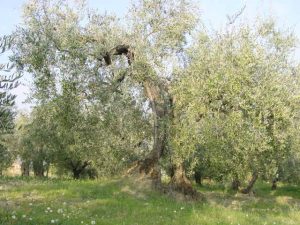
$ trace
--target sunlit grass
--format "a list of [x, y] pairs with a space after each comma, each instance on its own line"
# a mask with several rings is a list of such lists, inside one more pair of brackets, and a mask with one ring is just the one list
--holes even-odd
[[11, 225], [70, 224], [106, 224], [138, 224], [142, 225], [153, 224], [237, 224], [300, 224], [300, 201], [299, 190], [296, 186], [282, 185], [275, 191], [271, 191], [269, 184], [259, 183], [256, 187], [256, 196], [251, 196], [232, 193], [219, 185], [209, 185], [199, 188], [206, 198], [205, 202], [186, 202], [178, 201], [154, 191], [148, 190], [143, 191], [130, 181], [123, 179], [102, 180], [94, 181], [79, 181], [54, 179], [42, 180], [15, 178], [1, 178], [0, 183], [0, 224]]

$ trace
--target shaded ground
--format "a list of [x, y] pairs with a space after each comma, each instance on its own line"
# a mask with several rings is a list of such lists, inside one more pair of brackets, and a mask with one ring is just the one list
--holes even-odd
[[159, 193], [148, 189], [144, 190], [132, 181], [121, 179], [94, 181], [52, 180], [41, 180], [14, 178], [1, 178], [0, 183], [0, 224], [8, 225], [13, 224], [23, 225], [60, 224], [68, 225], [79, 224], [110, 224], [114, 225], [119, 224], [141, 225], [154, 224], [237, 224], [300, 224], [300, 187], [280, 185], [277, 191], [271, 191], [268, 184], [258, 184], [255, 196], [243, 195], [228, 192], [221, 186], [207, 185], [199, 189], [206, 197], [206, 202], [187, 202], [177, 201]]

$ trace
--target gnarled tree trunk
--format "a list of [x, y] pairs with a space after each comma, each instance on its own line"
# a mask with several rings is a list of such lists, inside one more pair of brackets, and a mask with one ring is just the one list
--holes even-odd
[[143, 160], [138, 161], [134, 167], [129, 170], [130, 173], [137, 170], [139, 174], [143, 176], [152, 179], [156, 183], [160, 183], [161, 176], [160, 171], [159, 160], [161, 157], [165, 148], [167, 136], [166, 124], [169, 116], [168, 113], [168, 104], [170, 103], [165, 101], [164, 91], [153, 81], [147, 79], [143, 82], [145, 93], [148, 98], [150, 102], [153, 115], [153, 146], [152, 150], [148, 156]]
[[[161, 180], [161, 169], [159, 164], [159, 160], [162, 156], [167, 143], [168, 133], [168, 129], [167, 131], [168, 123], [174, 118], [172, 107], [173, 102], [166, 86], [160, 82], [159, 78], [157, 79], [152, 79], [152, 77], [145, 77], [142, 83], [147, 98], [149, 99], [153, 115], [153, 148], [149, 155], [143, 160], [136, 162], [134, 166], [127, 171], [127, 173], [135, 173], [146, 178], [150, 178], [155, 184], [160, 184]], [[190, 181], [187, 179], [183, 165], [175, 166], [174, 176], [172, 178], [172, 186], [176, 187], [176, 190], [180, 191], [186, 194], [195, 194]], [[111, 59], [110, 55], [124, 55], [128, 58], [128, 63], [130, 66], [135, 56], [128, 45], [119, 45], [105, 55], [104, 59], [107, 65], [111, 65]], [[118, 83], [122, 82], [125, 75], [117, 79]]]
[[251, 191], [258, 177], [258, 173], [256, 172], [255, 171], [252, 175], [251, 179], [248, 184], [247, 187], [241, 190], [241, 193], [245, 194], [249, 194]]
[[198, 193], [197, 192], [193, 187], [191, 182], [186, 176], [186, 174], [184, 166], [182, 163], [178, 163], [180, 164], [176, 164], [175, 167], [174, 173], [171, 179], [171, 187], [175, 190], [189, 196], [193, 196], [191, 197], [196, 198], [198, 197]]

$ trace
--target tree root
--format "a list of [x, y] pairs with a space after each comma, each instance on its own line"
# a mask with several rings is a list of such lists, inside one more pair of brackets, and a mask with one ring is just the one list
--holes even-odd
[[126, 171], [126, 175], [142, 178], [147, 178], [152, 180], [156, 182], [160, 181], [161, 177], [159, 165], [155, 162], [158, 161], [150, 158], [146, 158], [145, 160], [141, 160], [137, 161]]
[[153, 188], [178, 200], [202, 200], [205, 198], [200, 193], [195, 190], [190, 182], [185, 175], [185, 172], [182, 166], [176, 167], [171, 182], [167, 185], [161, 184], [161, 178], [160, 169], [159, 165], [155, 163], [155, 160], [147, 158], [146, 160], [137, 161], [127, 170], [125, 175], [132, 177], [137, 178], [138, 182], [144, 183], [145, 181], [149, 182], [150, 181]]

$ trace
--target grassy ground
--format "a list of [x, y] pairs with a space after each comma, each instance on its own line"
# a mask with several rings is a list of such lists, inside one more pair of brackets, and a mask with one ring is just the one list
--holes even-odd
[[79, 225], [84, 224], [129, 225], [168, 224], [172, 225], [201, 224], [256, 224], [300, 224], [300, 187], [280, 185], [277, 191], [270, 191], [270, 185], [261, 183], [257, 185], [255, 196], [245, 196], [228, 192], [220, 186], [209, 185], [199, 188], [206, 198], [206, 202], [187, 202], [177, 201], [159, 193], [149, 190], [143, 191], [130, 181], [122, 179], [95, 181], [79, 181], [51, 179], [47, 180], [42, 180], [15, 178], [0, 178], [0, 224], [11, 225], [9, 224], [28, 225], [57, 224]]

